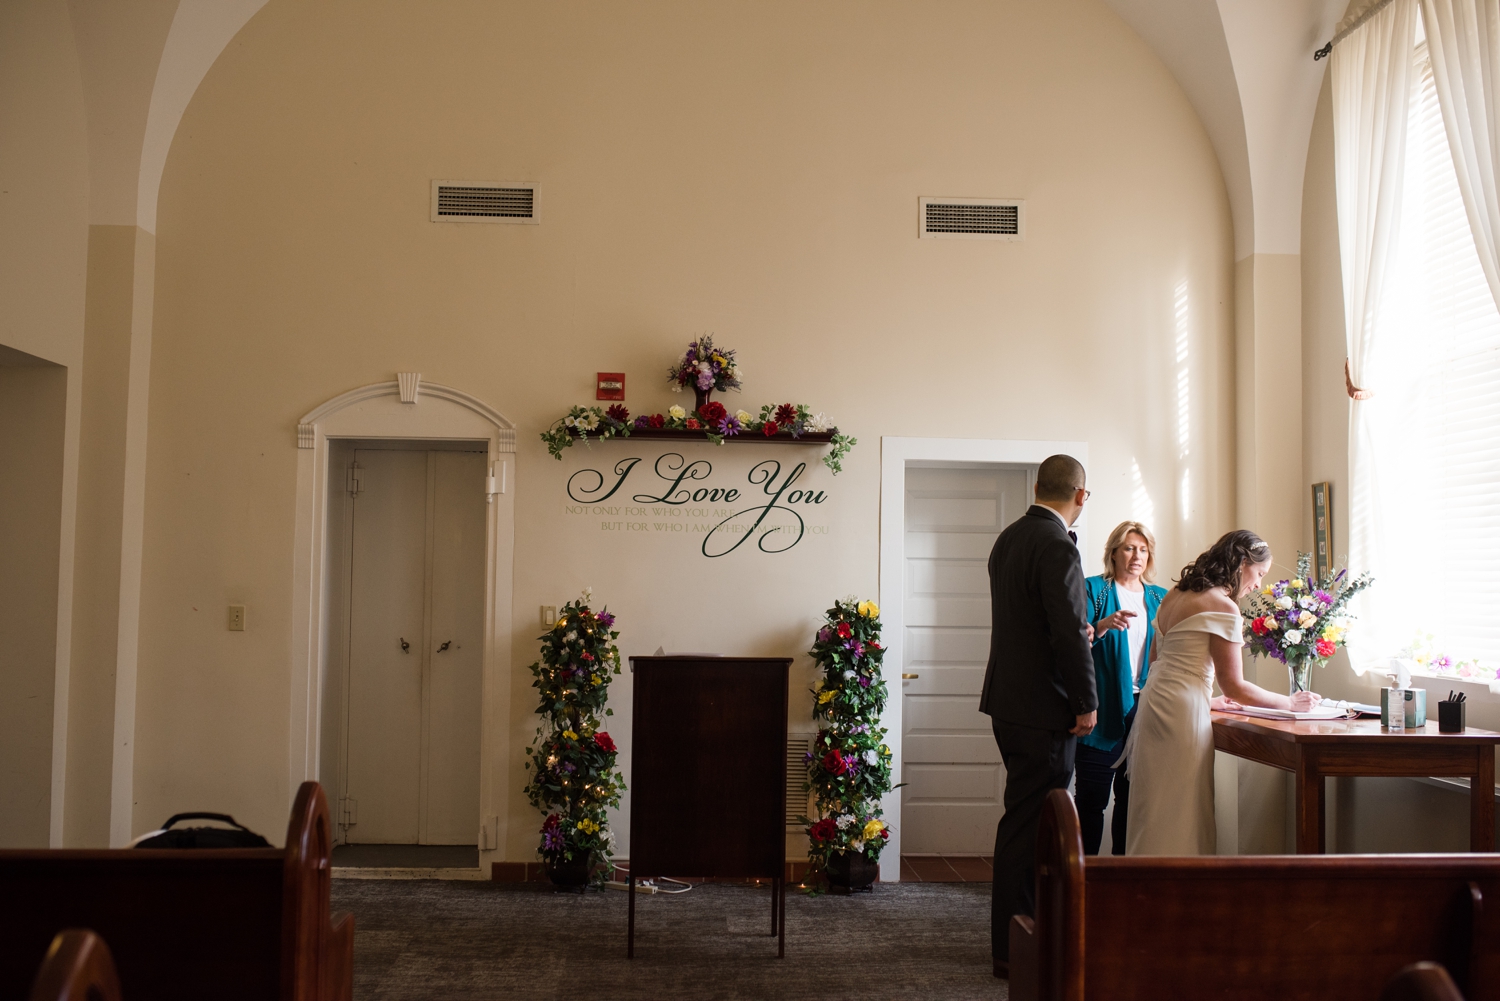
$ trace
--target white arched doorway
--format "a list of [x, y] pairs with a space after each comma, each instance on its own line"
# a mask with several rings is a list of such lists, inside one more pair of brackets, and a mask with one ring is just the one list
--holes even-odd
[[515, 473], [515, 426], [492, 408], [460, 390], [421, 382], [419, 373], [400, 373], [395, 381], [368, 385], [333, 398], [302, 417], [297, 426], [298, 468], [294, 565], [289, 744], [289, 791], [322, 773], [323, 700], [329, 666], [329, 584], [328, 541], [331, 441], [370, 439], [484, 443], [488, 466], [480, 750], [480, 815], [475, 818], [482, 870], [499, 854], [495, 850], [505, 845], [509, 737]]

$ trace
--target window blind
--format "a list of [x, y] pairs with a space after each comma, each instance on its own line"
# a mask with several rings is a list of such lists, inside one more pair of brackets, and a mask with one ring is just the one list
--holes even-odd
[[1378, 646], [1394, 655], [1409, 650], [1480, 660], [1492, 668], [1500, 658], [1500, 482], [1500, 318], [1474, 246], [1440, 112], [1426, 41], [1419, 41], [1410, 113], [1396, 272], [1377, 320], [1382, 347], [1371, 384], [1376, 387], [1373, 451], [1380, 488], [1375, 498], [1353, 498], [1351, 517], [1373, 518], [1381, 566], [1380, 578], [1361, 603], [1359, 629], [1377, 633]]

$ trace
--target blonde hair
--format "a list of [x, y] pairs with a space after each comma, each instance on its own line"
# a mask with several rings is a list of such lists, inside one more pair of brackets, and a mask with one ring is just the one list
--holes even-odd
[[1106, 581], [1115, 579], [1114, 556], [1117, 550], [1123, 545], [1130, 534], [1138, 534], [1146, 541], [1148, 548], [1148, 560], [1141, 579], [1148, 582], [1154, 581], [1156, 542], [1151, 532], [1144, 524], [1134, 521], [1123, 521], [1112, 531], [1106, 543], [1104, 555], [1104, 567], [1103, 576]]

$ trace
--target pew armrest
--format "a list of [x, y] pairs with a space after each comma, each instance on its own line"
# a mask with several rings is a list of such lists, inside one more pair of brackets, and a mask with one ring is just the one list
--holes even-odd
[[1010, 965], [1009, 998], [1013, 1001], [1038, 1001], [1038, 947], [1035, 924], [1032, 918], [1022, 915], [1013, 915], [1009, 927], [1009, 947]]
[[329, 933], [325, 944], [321, 991], [323, 1001], [352, 1001], [352, 986], [355, 918], [351, 913], [342, 911], [331, 914]]

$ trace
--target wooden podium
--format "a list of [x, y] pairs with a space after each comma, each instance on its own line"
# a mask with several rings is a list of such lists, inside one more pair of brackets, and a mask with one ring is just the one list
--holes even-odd
[[634, 679], [631, 796], [628, 958], [634, 958], [636, 877], [760, 878], [772, 881], [771, 935], [778, 936], [778, 957], [784, 956], [786, 738], [790, 658], [685, 656], [630, 657]]

